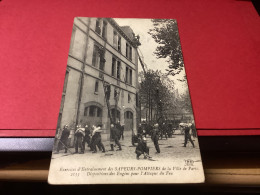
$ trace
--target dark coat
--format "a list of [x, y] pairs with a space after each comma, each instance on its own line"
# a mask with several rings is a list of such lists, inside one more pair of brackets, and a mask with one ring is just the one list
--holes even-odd
[[118, 128], [114, 127], [112, 128], [111, 129], [111, 136], [110, 134], [111, 139], [116, 140], [114, 139], [119, 139], [119, 138], [121, 134], [120, 135], [120, 130]]
[[153, 129], [151, 133], [151, 137], [152, 141], [158, 141], [159, 139], [159, 133], [158, 129]]
[[141, 139], [138, 143], [138, 144], [135, 151], [136, 153], [140, 153], [143, 154], [144, 152], [148, 153], [149, 149], [147, 146], [147, 143], [142, 140]]
[[70, 134], [70, 130], [68, 128], [64, 128], [62, 132], [61, 138], [59, 139], [63, 140], [67, 140]]

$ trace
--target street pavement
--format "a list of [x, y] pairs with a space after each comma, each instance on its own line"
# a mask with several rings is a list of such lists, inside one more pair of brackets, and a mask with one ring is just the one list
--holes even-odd
[[[193, 158], [198, 159], [200, 158], [200, 153], [198, 143], [198, 138], [192, 138], [194, 141], [195, 147], [194, 149], [191, 143], [187, 143], [187, 147], [183, 147], [184, 140], [184, 136], [177, 132], [175, 133], [172, 138], [165, 139], [165, 137], [159, 140], [159, 146], [162, 153], [156, 153], [155, 147], [149, 135], [147, 138], [147, 144], [150, 149], [150, 155], [152, 158], [151, 160], [159, 161], [165, 159]], [[64, 150], [61, 150], [59, 154], [53, 154], [51, 159], [58, 159], [77, 158], [83, 159], [87, 158], [95, 161], [100, 159], [104, 160], [109, 159], [114, 160], [112, 159], [119, 160], [128, 160], [132, 159], [136, 160], [135, 147], [136, 146], [132, 146], [131, 140], [132, 132], [130, 131], [124, 131], [124, 140], [121, 139], [120, 142], [122, 146], [122, 151], [116, 151], [117, 147], [116, 146], [115, 151], [110, 151], [110, 141], [103, 141], [106, 150], [105, 154], [100, 151], [96, 153], [92, 153], [86, 143], [86, 149], [84, 154], [74, 154], [75, 150], [74, 148], [70, 148], [67, 154], [64, 153]], [[140, 155], [140, 160], [144, 159]]]

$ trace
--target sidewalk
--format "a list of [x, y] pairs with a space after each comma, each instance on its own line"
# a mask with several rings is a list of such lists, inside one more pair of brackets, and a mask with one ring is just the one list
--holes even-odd
[[[187, 147], [183, 147], [184, 139], [184, 135], [173, 135], [173, 137], [171, 138], [159, 140], [159, 144], [161, 153], [157, 154], [153, 143], [150, 137], [147, 137], [147, 144], [150, 149], [150, 155], [153, 159], [157, 160], [167, 158], [167, 159], [172, 158], [170, 159], [183, 158], [197, 158], [200, 156], [199, 153], [198, 140], [193, 138], [195, 144], [195, 148], [192, 147], [191, 143], [187, 143]], [[84, 154], [72, 154], [68, 151], [65, 155], [63, 150], [58, 154], [53, 154], [52, 159], [61, 158], [86, 158], [96, 160], [100, 160], [100, 158], [105, 159], [120, 159], [124, 160], [129, 159], [136, 159], [135, 148], [137, 147], [132, 146], [131, 139], [132, 134], [131, 131], [125, 131], [124, 136], [125, 136], [123, 141], [121, 138], [120, 142], [122, 146], [122, 151], [116, 151], [117, 147], [115, 147], [115, 151], [110, 151], [110, 141], [104, 141], [103, 143], [106, 149], [106, 153], [98, 152], [93, 154], [89, 149], [86, 143], [86, 149]], [[70, 147], [70, 152], [74, 153], [75, 149]]]

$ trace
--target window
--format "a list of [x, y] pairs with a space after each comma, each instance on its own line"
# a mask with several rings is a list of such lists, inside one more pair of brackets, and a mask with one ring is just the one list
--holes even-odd
[[69, 74], [69, 71], [66, 70], [65, 81], [64, 79], [63, 93], [66, 93], [67, 86]]
[[130, 68], [130, 85], [132, 85], [132, 70]]
[[85, 107], [84, 112], [84, 116], [88, 116], [88, 108], [90, 107]]
[[126, 56], [128, 59], [128, 51], [129, 53], [128, 49], [129, 51], [129, 46], [127, 42], [126, 45]]
[[126, 45], [126, 57], [132, 61], [132, 48], [127, 42]]
[[116, 49], [117, 47], [117, 42], [118, 44], [117, 37], [117, 33], [118, 32], [114, 31], [113, 36], [113, 45]]
[[61, 103], [60, 107], [60, 111], [62, 114], [63, 111], [65, 99], [65, 95], [62, 95]]
[[113, 109], [111, 109], [112, 118], [115, 119], [115, 115], [116, 117], [116, 121], [120, 121], [120, 111], [115, 109], [114, 107]]
[[125, 80], [126, 83], [128, 83], [128, 69], [130, 68], [126, 67]]
[[121, 38], [122, 37], [118, 36], [118, 45], [117, 43], [118, 48], [117, 48], [120, 53], [121, 51]]
[[120, 96], [119, 92], [120, 94], [119, 90], [115, 89], [114, 92], [114, 98], [118, 100], [116, 101], [119, 101]]
[[116, 60], [113, 56], [112, 58], [112, 66], [111, 75], [114, 76], [115, 76], [115, 72]]
[[96, 32], [100, 35], [101, 31], [101, 18], [97, 18], [96, 22], [96, 26], [95, 31]]
[[126, 111], [125, 114], [125, 118], [128, 119], [133, 119], [133, 113], [130, 111]]
[[84, 116], [95, 117], [102, 117], [102, 109], [100, 107], [93, 105], [92, 106], [86, 107], [85, 106], [84, 112]]
[[107, 33], [107, 22], [105, 21], [103, 21], [102, 33], [102, 37], [105, 39], [106, 39]]
[[129, 58], [132, 62], [132, 48], [133, 47], [129, 46], [130, 50], [129, 48]]
[[114, 90], [114, 98], [116, 98], [117, 94], [117, 90], [115, 88]]
[[95, 83], [95, 93], [98, 93], [99, 83], [98, 79]]
[[128, 95], [128, 103], [130, 103], [131, 99], [131, 97], [129, 93]]
[[98, 107], [97, 108], [97, 117], [102, 117], [102, 109]]
[[129, 111], [129, 118], [132, 119], [133, 119], [133, 113]]
[[93, 66], [97, 66], [96, 65], [98, 61], [98, 50], [96, 45], [95, 44], [93, 51], [92, 64]]
[[95, 114], [96, 106], [90, 106], [89, 109], [89, 116], [91, 117], [95, 117]]
[[120, 61], [117, 61], [117, 79], [120, 79], [120, 75], [121, 63]]
[[105, 61], [106, 61], [104, 57], [104, 53], [101, 53], [100, 56], [100, 60], [99, 69], [103, 71], [104, 71]]
[[92, 65], [99, 68], [100, 70], [104, 71], [104, 68], [106, 60], [105, 60], [104, 56], [104, 52], [103, 48], [98, 46], [99, 45], [94, 45], [93, 54], [92, 61]]

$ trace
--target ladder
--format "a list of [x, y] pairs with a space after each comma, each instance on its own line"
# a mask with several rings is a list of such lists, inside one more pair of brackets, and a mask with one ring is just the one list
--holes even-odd
[[[114, 123], [113, 122], [111, 111], [110, 106], [109, 98], [110, 98], [111, 89], [110, 84], [104, 81], [104, 76], [102, 77], [102, 81], [105, 97], [105, 99], [108, 111], [108, 115], [110, 120], [110, 124]], [[110, 91], [108, 91], [109, 89]]]

